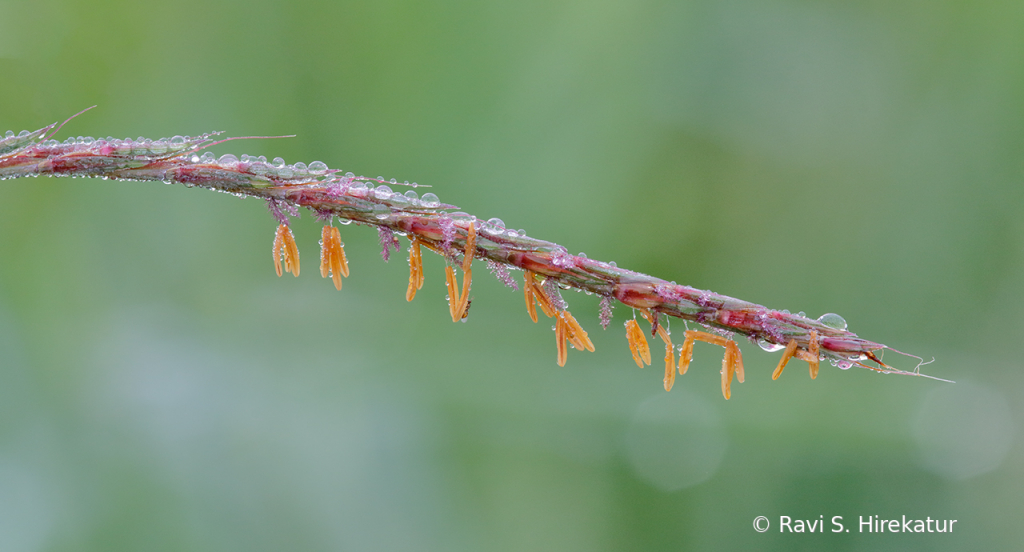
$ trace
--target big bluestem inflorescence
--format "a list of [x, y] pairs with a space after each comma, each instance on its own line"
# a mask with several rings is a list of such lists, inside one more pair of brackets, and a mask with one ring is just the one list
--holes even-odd
[[[64, 126], [53, 123], [34, 132], [8, 133], [0, 139], [0, 179], [34, 176], [84, 176], [126, 180], [171, 182], [244, 196], [263, 198], [278, 224], [273, 244], [273, 259], [277, 274], [300, 272], [299, 253], [288, 221], [304, 206], [326, 223], [321, 238], [321, 276], [331, 278], [339, 291], [349, 272], [339, 230], [331, 224], [334, 219], [377, 228], [384, 259], [400, 249], [398, 235], [409, 239], [410, 282], [406, 297], [411, 301], [424, 282], [421, 252], [423, 247], [446, 258], [445, 282], [452, 321], [464, 321], [469, 311], [473, 260], [484, 260], [493, 274], [509, 287], [517, 287], [508, 270], [522, 270], [527, 313], [535, 323], [537, 307], [555, 322], [557, 362], [565, 365], [568, 345], [578, 350], [594, 351], [594, 346], [560, 294], [559, 288], [581, 290], [601, 297], [599, 319], [605, 329], [611, 321], [613, 300], [635, 309], [633, 317], [625, 323], [627, 342], [639, 367], [651, 364], [650, 347], [635, 314], [650, 324], [650, 336], [660, 338], [666, 346], [664, 387], [670, 390], [677, 372], [684, 375], [691, 361], [694, 342], [701, 341], [725, 348], [721, 371], [723, 396], [730, 398], [733, 376], [743, 381], [742, 355], [732, 336], [739, 333], [768, 351], [785, 350], [772, 378], [778, 378], [791, 357], [807, 361], [813, 379], [823, 359], [844, 370], [856, 365], [879, 372], [922, 376], [919, 364], [910, 372], [884, 364], [876, 352], [892, 348], [849, 333], [841, 316], [829, 313], [815, 319], [670, 282], [568, 252], [562, 246], [509, 229], [498, 219], [483, 221], [441, 201], [432, 193], [417, 194], [418, 184], [345, 174], [320, 162], [287, 164], [280, 158], [222, 155], [219, 159], [203, 149], [235, 138], [217, 140], [218, 133], [157, 139], [70, 138], [60, 143], [52, 137]], [[683, 345], [675, 347], [661, 318], [673, 317], [698, 324], [702, 330], [686, 329]], [[408, 192], [395, 191], [392, 186], [409, 187]], [[457, 271], [461, 268], [464, 280], [459, 285]]]

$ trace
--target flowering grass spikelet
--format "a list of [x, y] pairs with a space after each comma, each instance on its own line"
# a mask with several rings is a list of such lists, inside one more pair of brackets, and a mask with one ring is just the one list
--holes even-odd
[[[422, 248], [444, 256], [449, 309], [452, 321], [465, 321], [469, 311], [473, 261], [481, 259], [502, 283], [517, 288], [508, 270], [522, 270], [524, 299], [530, 319], [537, 323], [537, 306], [548, 318], [555, 318], [556, 362], [565, 365], [569, 345], [578, 350], [595, 350], [585, 330], [571, 314], [559, 288], [581, 290], [600, 297], [599, 323], [606, 329], [611, 319], [614, 300], [638, 311], [666, 346], [664, 388], [670, 391], [677, 375], [685, 374], [693, 360], [694, 344], [699, 341], [725, 348], [720, 372], [723, 397], [730, 399], [733, 379], [744, 382], [743, 354], [732, 335], [743, 335], [766, 350], [785, 349], [771, 379], [777, 379], [792, 357], [808, 362], [811, 379], [817, 378], [821, 360], [843, 369], [856, 365], [876, 372], [929, 377], [919, 371], [927, 362], [883, 344], [864, 339], [849, 331], [843, 317], [830, 313], [814, 319], [668, 281], [567, 252], [563, 246], [505, 228], [504, 222], [491, 218], [477, 230], [478, 219], [440, 201], [434, 193], [394, 192], [390, 186], [421, 186], [344, 173], [321, 162], [287, 164], [280, 158], [225, 155], [218, 158], [202, 149], [239, 138], [217, 139], [218, 133], [157, 139], [71, 138], [59, 143], [54, 137], [78, 113], [60, 124], [0, 136], [0, 179], [45, 175], [175, 183], [264, 200], [277, 225], [272, 254], [276, 274], [300, 274], [299, 251], [288, 222], [302, 206], [327, 223], [322, 229], [320, 273], [340, 290], [349, 271], [339, 230], [330, 223], [336, 216], [342, 223], [376, 227], [385, 261], [400, 247], [396, 234], [410, 238], [408, 301], [423, 287]], [[651, 364], [650, 347], [636, 317], [625, 322], [626, 338], [635, 363], [641, 368]], [[697, 323], [702, 330], [686, 329], [677, 365], [674, 346], [661, 316]], [[896, 369], [881, 360], [885, 350], [919, 360], [911, 370]], [[455, 270], [464, 272], [461, 287]]]

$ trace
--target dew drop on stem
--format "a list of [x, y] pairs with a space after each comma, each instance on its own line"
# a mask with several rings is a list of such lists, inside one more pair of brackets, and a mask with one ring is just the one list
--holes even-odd
[[827, 313], [818, 318], [818, 322], [828, 327], [839, 330], [846, 330], [847, 327], [847, 323], [843, 317], [834, 313]]
[[758, 339], [757, 343], [760, 348], [768, 352], [774, 352], [785, 348], [785, 346], [773, 343], [767, 341], [762, 339]]
[[421, 203], [423, 207], [430, 208], [436, 208], [440, 206], [440, 202], [438, 196], [435, 194], [429, 192], [424, 194], [421, 198]]

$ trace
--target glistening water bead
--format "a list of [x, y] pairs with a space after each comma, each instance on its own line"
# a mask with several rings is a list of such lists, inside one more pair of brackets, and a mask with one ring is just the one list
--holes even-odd
[[429, 192], [422, 195], [420, 199], [421, 205], [426, 208], [436, 208], [440, 206], [440, 201], [437, 195]]
[[818, 318], [818, 322], [826, 326], [839, 330], [846, 330], [847, 326], [847, 323], [843, 317], [834, 313], [827, 313]]

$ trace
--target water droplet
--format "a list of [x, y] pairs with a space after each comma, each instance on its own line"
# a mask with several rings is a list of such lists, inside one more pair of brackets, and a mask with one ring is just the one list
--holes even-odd
[[385, 185], [379, 185], [374, 191], [374, 195], [377, 199], [386, 200], [390, 198], [393, 195], [390, 187]]
[[609, 261], [607, 264], [611, 267], [615, 268], [617, 267], [617, 263], [614, 261]]
[[[157, 140], [152, 143], [151, 148], [152, 153], [157, 154], [162, 154], [166, 152], [168, 148], [167, 143], [161, 140]], [[92, 143], [92, 139], [87, 137], [84, 143], [88, 145]]]
[[412, 190], [410, 190], [405, 192], [404, 196], [408, 199], [414, 201], [419, 199], [418, 193]]
[[393, 185], [397, 185], [398, 183], [398, 182], [396, 178], [392, 178], [390, 181], [391, 184]]
[[831, 313], [827, 313], [818, 318], [818, 322], [828, 327], [839, 330], [846, 330], [847, 326], [847, 323], [844, 318], [837, 314]]
[[293, 165], [293, 167], [296, 173], [302, 173], [307, 171], [307, 166], [302, 162], [298, 162]]
[[797, 316], [801, 317], [806, 318], [806, 313], [803, 311], [799, 311], [797, 314]]
[[206, 152], [201, 156], [200, 161], [203, 163], [213, 163], [215, 160], [215, 155], [211, 152]]
[[243, 163], [247, 163], [250, 162], [250, 156], [246, 154], [244, 154], [240, 157], [240, 161]]
[[382, 220], [387, 219], [390, 214], [390, 210], [385, 206], [380, 204], [376, 204], [374, 208], [374, 214], [377, 219]]
[[842, 361], [838, 361], [837, 366], [839, 368], [843, 370], [847, 370], [851, 368], [853, 363], [849, 361], [843, 360]]
[[505, 228], [505, 224], [501, 219], [497, 218], [490, 218], [487, 222], [488, 229], [493, 232], [498, 233], [502, 232]]
[[436, 208], [440, 206], [440, 202], [438, 196], [432, 193], [427, 193], [423, 194], [421, 198], [421, 203], [423, 207], [430, 208]]
[[347, 178], [351, 178], [350, 179], [355, 177], [354, 173], [350, 172], [346, 172], [345, 175]]
[[184, 137], [180, 136], [181, 135], [177, 135], [171, 138], [170, 143], [171, 147], [180, 147], [184, 145], [185, 141]]
[[773, 352], [784, 349], [785, 346], [780, 345], [766, 341], [762, 339], [758, 339], [757, 343], [759, 347], [768, 352]]
[[272, 162], [273, 166], [276, 168], [283, 168], [286, 164], [284, 159], [280, 157], [275, 157]]
[[310, 172], [318, 174], [324, 173], [328, 170], [328, 166], [324, 163], [320, 161], [315, 161], [310, 164], [308, 168]]
[[11, 138], [15, 136], [15, 134], [12, 130], [8, 130], [7, 132], [6, 130], [5, 137], [7, 138]]
[[232, 154], [225, 154], [218, 159], [218, 163], [222, 165], [233, 165], [237, 163], [238, 159]]
[[22, 138], [27, 136], [30, 134], [29, 131], [25, 130], [22, 130], [18, 135], [18, 137], [22, 137]]
[[518, 231], [510, 229], [505, 232], [506, 235], [511, 238], [515, 238], [519, 237]]

